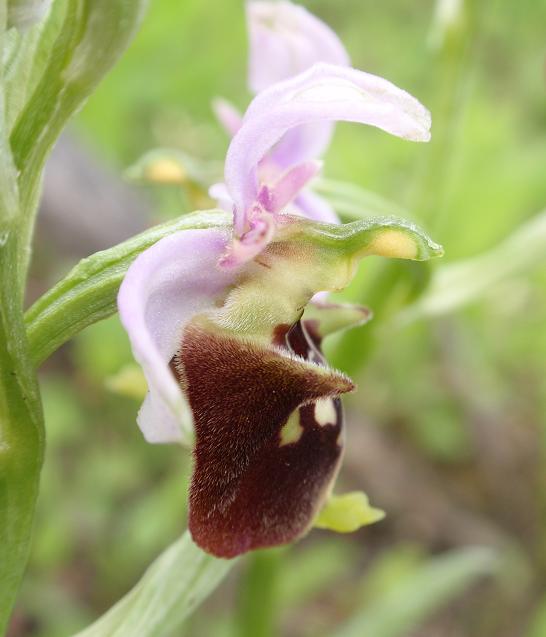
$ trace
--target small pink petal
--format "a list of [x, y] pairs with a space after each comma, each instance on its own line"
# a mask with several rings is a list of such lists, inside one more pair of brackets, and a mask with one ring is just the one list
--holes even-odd
[[243, 233], [249, 208], [256, 199], [258, 189], [257, 168], [263, 157], [287, 132], [301, 126], [319, 122], [348, 121], [372, 125], [392, 134], [413, 141], [428, 141], [430, 137], [430, 114], [415, 98], [384, 79], [353, 69], [325, 64], [317, 64], [305, 73], [266, 89], [254, 99], [247, 110], [240, 130], [234, 137], [228, 150], [225, 166], [225, 183], [235, 203], [235, 229], [238, 234]]
[[242, 123], [242, 114], [227, 100], [217, 97], [212, 102], [212, 109], [217, 119], [231, 138], [233, 137], [239, 129]]
[[322, 163], [318, 161], [310, 161], [299, 165], [285, 172], [277, 181], [273, 186], [264, 185], [258, 193], [258, 201], [263, 205], [266, 210], [276, 213], [279, 212], [293, 200], [308, 183], [311, 180], [321, 171]]
[[140, 363], [147, 381], [149, 393], [139, 413], [137, 421], [148, 442], [190, 441], [192, 433], [191, 411], [171, 371], [169, 365], [180, 344], [180, 336], [185, 325], [194, 316], [213, 306], [216, 299], [234, 281], [235, 271], [220, 271], [215, 265], [228, 246], [229, 234], [227, 229], [210, 228], [197, 230], [184, 230], [163, 239], [137, 257], [126, 274], [118, 295], [118, 305], [121, 321], [128, 334], [135, 359]]
[[261, 253], [273, 238], [276, 230], [276, 221], [274, 215], [257, 207], [255, 207], [248, 229], [240, 238], [234, 237], [227, 251], [218, 261], [219, 266], [225, 269], [230, 269], [236, 267], [249, 261]]
[[224, 183], [220, 182], [221, 183], [216, 183], [211, 186], [210, 187], [208, 192], [210, 197], [216, 201], [219, 208], [229, 213], [233, 213], [234, 203]]
[[273, 84], [303, 72], [317, 62], [326, 62], [339, 65], [350, 65], [349, 57], [341, 41], [331, 28], [303, 7], [286, 1], [253, 1], [247, 3], [247, 18], [250, 50], [249, 55], [249, 77], [248, 82], [251, 90], [257, 93]]

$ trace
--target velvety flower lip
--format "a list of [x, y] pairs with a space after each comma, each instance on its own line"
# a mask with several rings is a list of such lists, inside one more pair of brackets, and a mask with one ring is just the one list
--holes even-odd
[[382, 78], [358, 70], [320, 63], [300, 75], [275, 85], [256, 96], [247, 109], [241, 127], [233, 138], [227, 153], [225, 168], [225, 183], [234, 205], [234, 229], [237, 237], [243, 236], [248, 227], [250, 213], [256, 203], [260, 186], [259, 177], [260, 163], [266, 155], [287, 132], [302, 126], [323, 122], [346, 121], [372, 125], [392, 134], [413, 141], [428, 141], [430, 137], [430, 114], [414, 97]]
[[326, 497], [339, 468], [343, 447], [343, 415], [338, 395], [355, 388], [350, 380], [338, 372], [328, 369], [318, 348], [307, 335], [300, 322], [279, 334], [277, 347], [265, 348], [251, 341], [191, 326], [186, 331], [177, 363], [195, 418], [196, 436], [195, 465], [190, 492], [189, 528], [195, 541], [207, 551], [219, 557], [230, 558], [249, 550], [292, 542], [307, 532]]
[[230, 235], [228, 229], [187, 230], [161, 240], [137, 258], [129, 270], [121, 286], [118, 298], [120, 318], [129, 336], [134, 356], [143, 368], [149, 390], [136, 420], [148, 442], [168, 442], [179, 441], [190, 445], [193, 435], [193, 423], [191, 411], [169, 367], [170, 362], [176, 353], [185, 324], [195, 315], [209, 308], [232, 282], [237, 271], [219, 271], [216, 264], [226, 248]]
[[350, 59], [342, 43], [333, 30], [303, 7], [286, 1], [273, 2], [263, 1], [251, 1], [246, 4], [249, 42], [249, 72], [248, 85], [255, 94], [278, 82], [289, 78], [305, 70], [319, 61], [345, 66], [350, 65]]

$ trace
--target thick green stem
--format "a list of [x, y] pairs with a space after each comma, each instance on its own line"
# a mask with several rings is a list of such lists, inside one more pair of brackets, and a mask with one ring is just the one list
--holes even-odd
[[[43, 419], [35, 370], [29, 354], [23, 312], [24, 282], [25, 278], [23, 264], [28, 260], [30, 233], [24, 229], [32, 227], [34, 210], [21, 205], [17, 180], [17, 173], [7, 135], [5, 82], [3, 76], [0, 83], [0, 634], [4, 634], [18, 591], [29, 555], [31, 534], [44, 450], [44, 438]], [[0, 0], [0, 24], [4, 26], [6, 18], [6, 3]], [[4, 44], [0, 41], [0, 51]]]
[[[28, 72], [38, 60], [38, 68], [46, 60], [36, 84], [26, 85], [32, 72], [16, 73], [11, 84], [3, 67], [0, 63], [0, 633], [5, 629], [28, 558], [33, 517], [44, 450], [44, 430], [38, 386], [25, 330], [23, 311], [24, 293], [43, 167], [50, 151], [68, 119], [82, 104], [127, 46], [140, 22], [146, 4], [146, 0], [57, 0], [53, 5], [49, 19], [36, 45], [25, 48], [28, 55], [21, 63]], [[2, 39], [7, 21], [7, 1], [0, 0], [0, 52], [5, 52]], [[14, 89], [19, 98], [31, 89], [32, 93], [14, 114], [13, 105], [22, 101], [14, 98]], [[11, 135], [9, 123], [15, 122]]]
[[22, 292], [20, 285], [19, 258], [22, 248], [18, 227], [13, 226], [0, 250], [0, 634], [5, 630], [28, 559], [33, 519], [44, 449], [44, 433], [41, 406], [35, 372], [30, 360], [23, 319]]

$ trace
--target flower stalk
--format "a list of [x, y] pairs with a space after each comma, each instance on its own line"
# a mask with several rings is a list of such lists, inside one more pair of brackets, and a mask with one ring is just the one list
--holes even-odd
[[23, 318], [23, 295], [18, 268], [21, 252], [26, 248], [19, 241], [17, 224], [13, 222], [6, 240], [0, 248], [0, 633], [5, 629], [28, 557], [35, 504], [37, 496], [44, 449], [44, 425], [36, 376], [29, 353]]
[[[31, 69], [40, 55], [50, 60], [41, 77], [18, 110], [15, 128], [10, 132], [10, 120], [7, 116], [8, 102], [13, 107], [28, 90], [29, 73], [22, 73], [18, 82], [8, 82], [5, 69], [1, 67], [0, 106], [0, 633], [5, 630], [28, 558], [34, 513], [44, 452], [44, 425], [34, 361], [31, 354], [25, 327], [23, 308], [31, 245], [44, 165], [50, 151], [68, 119], [81, 105], [128, 44], [141, 17], [146, 2], [123, 0], [57, 0], [52, 9], [55, 19], [63, 18], [55, 39], [51, 37], [57, 28], [54, 18], [44, 25], [41, 38], [35, 43], [36, 34], [29, 31], [20, 36], [20, 64]], [[8, 9], [16, 6], [3, 0], [0, 4], [0, 44], [5, 47], [5, 26], [10, 26]]]

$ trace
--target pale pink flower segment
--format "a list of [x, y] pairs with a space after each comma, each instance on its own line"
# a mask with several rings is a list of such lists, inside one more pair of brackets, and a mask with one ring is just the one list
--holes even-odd
[[286, 1], [264, 1], [256, 0], [247, 2], [247, 17], [249, 44], [249, 66], [248, 85], [253, 92], [257, 93], [280, 81], [290, 78], [309, 68], [317, 62], [326, 62], [347, 67], [351, 62], [343, 44], [332, 29], [302, 6]]
[[[231, 266], [257, 255], [271, 239], [278, 216], [285, 212], [298, 213], [290, 207], [321, 166], [301, 152], [292, 166], [279, 174], [275, 169], [267, 171], [271, 164], [270, 151], [290, 131], [311, 125], [339, 121], [347, 121], [371, 125], [408, 140], [427, 142], [430, 137], [430, 114], [415, 98], [382, 78], [354, 69], [320, 63], [295, 77], [272, 86], [258, 94], [248, 107], [240, 127], [232, 140], [227, 153], [224, 173], [226, 190], [232, 202], [234, 217], [234, 238], [231, 250], [222, 263]], [[271, 181], [264, 180], [264, 175], [273, 174]]]
[[[234, 134], [225, 159], [224, 182], [212, 189], [231, 214], [214, 213], [200, 219], [201, 229], [184, 230], [162, 239], [134, 260], [121, 286], [118, 298], [120, 317], [148, 383], [148, 394], [138, 414], [138, 423], [149, 442], [181, 442], [194, 448], [195, 463], [190, 492], [189, 528], [196, 543], [216, 556], [231, 557], [252, 549], [291, 542], [307, 533], [329, 493], [341, 460], [344, 436], [340, 395], [355, 388], [350, 379], [329, 367], [320, 350], [328, 319], [338, 309], [330, 304], [317, 304], [318, 316], [303, 312], [316, 292], [338, 290], [349, 284], [359, 258], [370, 254], [422, 260], [440, 253], [440, 248], [410, 223], [389, 219], [366, 220], [343, 226], [302, 219], [304, 215], [336, 223], [336, 217], [307, 186], [322, 168], [318, 157], [336, 121], [366, 124], [411, 141], [429, 141], [430, 114], [415, 98], [384, 79], [347, 67], [343, 48], [332, 33], [308, 13], [282, 1], [276, 5], [284, 18], [295, 16], [296, 29], [276, 26], [268, 36], [259, 32], [272, 26], [264, 18], [272, 3], [256, 2], [248, 7], [254, 45], [262, 36], [273, 51], [276, 37], [286, 38], [305, 64], [319, 51], [340, 56], [337, 64], [320, 62], [286, 80], [288, 65], [282, 59], [268, 77], [282, 80], [265, 87], [251, 102], [241, 121], [225, 106], [224, 116]], [[358, 308], [339, 308], [351, 323], [366, 321], [370, 314]], [[303, 46], [294, 33], [308, 24], [309, 46]], [[331, 324], [347, 326], [346, 317]], [[260, 86], [254, 71], [253, 86]]]
[[[249, 42], [249, 69], [248, 84], [251, 92], [257, 93], [279, 82], [295, 76], [320, 62], [343, 66], [350, 66], [349, 56], [342, 43], [332, 29], [304, 8], [287, 1], [270, 1], [261, 0], [247, 2], [247, 26]], [[334, 123], [325, 121], [296, 127], [287, 131], [263, 159], [259, 168], [260, 180], [272, 183], [283, 178], [284, 172], [302, 162], [314, 160], [323, 156], [329, 145], [334, 129]], [[339, 217], [327, 202], [307, 188], [301, 188], [291, 201], [290, 211], [322, 222], [339, 223]], [[244, 117], [227, 101], [218, 97], [212, 104], [219, 121], [232, 138], [239, 129]], [[210, 193], [222, 207], [231, 206], [224, 196], [219, 196], [218, 187], [213, 187]]]

